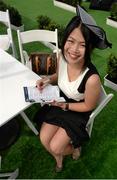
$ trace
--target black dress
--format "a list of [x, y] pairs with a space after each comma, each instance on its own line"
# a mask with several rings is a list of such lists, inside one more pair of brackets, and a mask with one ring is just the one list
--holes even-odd
[[[34, 118], [38, 125], [42, 124], [42, 122], [45, 122], [51, 124], [56, 125], [65, 129], [66, 132], [71, 139], [71, 141], [75, 149], [76, 148], [82, 146], [82, 145], [85, 141], [89, 140], [89, 136], [86, 130], [86, 125], [88, 120], [91, 113], [91, 111], [89, 112], [77, 112], [69, 110], [67, 111], [62, 110], [60, 107], [51, 106], [47, 105], [43, 105], [45, 106], [41, 107]], [[83, 93], [85, 89], [85, 85], [88, 78], [93, 74], [98, 74], [98, 73], [95, 67], [91, 64], [90, 64], [88, 72], [85, 75], [78, 89], [79, 92]], [[61, 96], [65, 96], [64, 97], [66, 100], [66, 102], [76, 102], [75, 100], [67, 98], [63, 92], [61, 90]]]

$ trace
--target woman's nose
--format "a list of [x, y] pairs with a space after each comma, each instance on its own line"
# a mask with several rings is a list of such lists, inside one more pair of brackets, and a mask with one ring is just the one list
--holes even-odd
[[79, 44], [75, 43], [72, 48], [72, 49], [74, 52], [78, 52], [80, 47]]

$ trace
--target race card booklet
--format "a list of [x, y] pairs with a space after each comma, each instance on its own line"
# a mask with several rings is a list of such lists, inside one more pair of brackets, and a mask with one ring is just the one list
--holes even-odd
[[26, 102], [39, 103], [49, 103], [54, 101], [54, 100], [58, 102], [65, 102], [65, 99], [62, 97], [60, 97], [60, 91], [58, 86], [49, 85], [47, 86], [41, 91], [38, 90], [38, 88], [32, 86], [24, 87], [23, 86], [25, 100]]

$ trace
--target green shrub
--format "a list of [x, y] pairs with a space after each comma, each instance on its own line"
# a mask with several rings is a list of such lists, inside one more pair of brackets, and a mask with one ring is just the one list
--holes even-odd
[[16, 8], [6, 5], [2, 0], [0, 0], [0, 10], [2, 11], [6, 11], [8, 8], [10, 17], [11, 24], [15, 25], [16, 26], [21, 26], [22, 24], [22, 19], [20, 14]]
[[112, 4], [110, 11], [110, 15], [113, 20], [117, 21], [117, 2], [116, 2]]
[[4, 2], [0, 0], [0, 10], [2, 11], [6, 11], [7, 7], [7, 6]]
[[107, 68], [107, 73], [111, 79], [112, 79], [116, 80], [117, 83], [117, 56], [117, 55], [111, 53], [108, 59]]
[[58, 44], [59, 48], [61, 48], [62, 40], [65, 28], [62, 26], [54, 22], [51, 22], [48, 27], [49, 30], [53, 30], [58, 29]]
[[64, 27], [62, 26], [61, 26], [55, 22], [50, 19], [50, 18], [46, 16], [41, 15], [37, 17], [38, 27], [40, 29], [52, 30], [52, 31], [56, 29], [58, 29], [58, 44], [60, 48], [61, 46], [61, 44], [64, 31]]
[[47, 29], [47, 28], [49, 25], [51, 21], [51, 19], [47, 16], [45, 16], [41, 15], [37, 17], [38, 27], [40, 29]]
[[17, 10], [18, 9], [16, 9], [13, 7], [8, 6], [10, 18], [11, 24], [15, 25], [16, 26], [21, 26], [22, 24], [22, 20], [21, 16]]

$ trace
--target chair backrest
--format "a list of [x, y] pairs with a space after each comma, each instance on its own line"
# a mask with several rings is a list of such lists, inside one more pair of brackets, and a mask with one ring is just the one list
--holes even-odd
[[13, 56], [16, 57], [17, 56], [15, 46], [14, 44], [12, 32], [10, 20], [9, 11], [8, 10], [4, 11], [0, 11], [0, 22], [2, 22], [7, 28], [7, 34], [5, 35], [0, 35], [0, 40], [2, 45], [3, 43], [3, 48], [1, 44], [1, 47], [2, 49], [7, 50], [8, 50], [7, 47], [8, 49], [11, 45]]
[[5, 35], [0, 35], [0, 48], [6, 51], [9, 49], [10, 45], [10, 39], [8, 35], [4, 34]]
[[104, 89], [102, 85], [101, 90], [101, 92], [97, 107], [93, 110], [91, 114], [87, 123], [86, 128], [90, 137], [91, 137], [92, 128], [93, 126], [94, 120], [96, 117], [101, 111], [108, 103], [112, 98], [114, 95], [111, 93], [107, 94]]
[[17, 30], [18, 39], [19, 47], [21, 62], [24, 64], [26, 64], [28, 60], [29, 62], [29, 57], [26, 51], [24, 51], [23, 46], [23, 44], [34, 42], [40, 42], [44, 44], [45, 46], [49, 47], [53, 51], [57, 53], [57, 57], [58, 55], [58, 33], [56, 28], [55, 31], [46, 30], [42, 30], [38, 29], [40, 30], [31, 30], [23, 32], [19, 32], [21, 31]]

